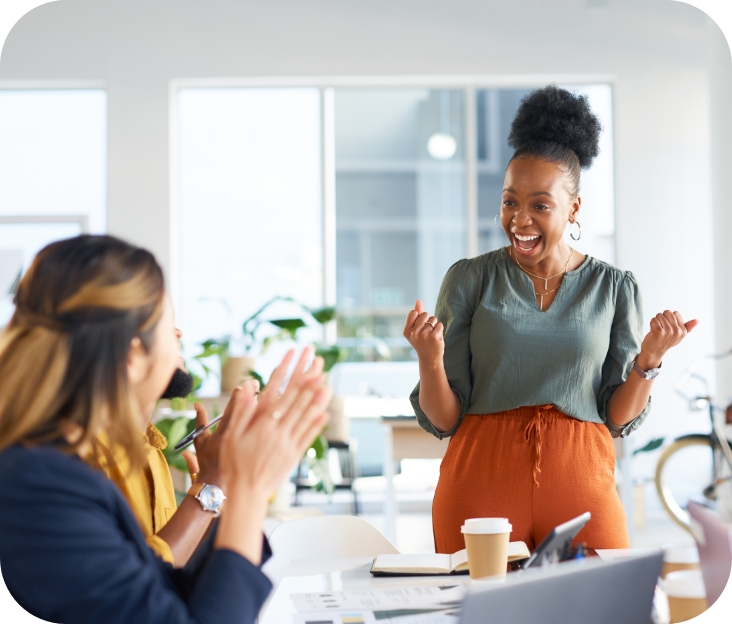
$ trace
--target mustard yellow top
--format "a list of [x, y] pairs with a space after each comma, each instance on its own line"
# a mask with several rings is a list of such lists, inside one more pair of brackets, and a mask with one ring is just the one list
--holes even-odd
[[162, 451], [167, 445], [167, 440], [155, 426], [148, 424], [145, 443], [148, 465], [143, 472], [129, 472], [129, 461], [123, 451], [111, 453], [115, 463], [110, 466], [104, 457], [99, 458], [100, 466], [107, 476], [121, 491], [131, 508], [141, 528], [149, 547], [166, 562], [175, 563], [169, 544], [156, 535], [174, 514], [177, 508], [173, 483], [169, 468]]

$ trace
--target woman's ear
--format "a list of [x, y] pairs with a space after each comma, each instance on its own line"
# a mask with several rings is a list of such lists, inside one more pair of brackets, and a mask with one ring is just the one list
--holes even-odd
[[140, 338], [136, 336], [131, 341], [127, 362], [127, 372], [130, 385], [134, 387], [142, 382], [148, 376], [149, 362], [149, 355], [145, 349]]
[[574, 200], [570, 212], [569, 220], [572, 224], [577, 220], [581, 207], [581, 198], [578, 194]]

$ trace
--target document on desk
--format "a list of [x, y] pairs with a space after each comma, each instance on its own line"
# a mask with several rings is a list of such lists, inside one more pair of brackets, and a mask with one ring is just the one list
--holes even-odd
[[452, 610], [419, 611], [413, 610], [370, 611], [355, 610], [357, 611], [344, 611], [339, 613], [325, 612], [317, 612], [294, 615], [293, 624], [458, 624], [458, 611]]
[[291, 598], [298, 613], [321, 612], [330, 612], [361, 609], [375, 611], [385, 611], [403, 609], [426, 609], [458, 605], [465, 595], [467, 589], [461, 584], [446, 584], [439, 586], [407, 586], [335, 592], [320, 592], [297, 594], [291, 594]]

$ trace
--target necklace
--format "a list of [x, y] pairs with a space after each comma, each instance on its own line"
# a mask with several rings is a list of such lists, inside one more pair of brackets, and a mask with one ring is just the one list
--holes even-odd
[[530, 272], [523, 267], [516, 257], [512, 245], [511, 248], [511, 254], [512, 258], [523, 272], [530, 276], [544, 281], [544, 287], [547, 292], [541, 293], [534, 291], [536, 296], [540, 298], [540, 311], [543, 311], [543, 300], [545, 295], [548, 295], [556, 291], [561, 286], [561, 282], [553, 290], [546, 290], [548, 287], [548, 280], [566, 273], [570, 261], [573, 254], [573, 248], [570, 248], [570, 252], [566, 262], [562, 270], [553, 275], [545, 277], [536, 275]]

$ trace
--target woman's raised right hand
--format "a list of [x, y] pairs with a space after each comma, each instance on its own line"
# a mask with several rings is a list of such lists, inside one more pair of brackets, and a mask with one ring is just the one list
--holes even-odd
[[415, 350], [421, 362], [425, 363], [442, 361], [445, 347], [444, 342], [444, 328], [442, 323], [438, 321], [436, 317], [432, 316], [423, 310], [422, 300], [417, 300], [414, 309], [407, 314], [403, 335]]

